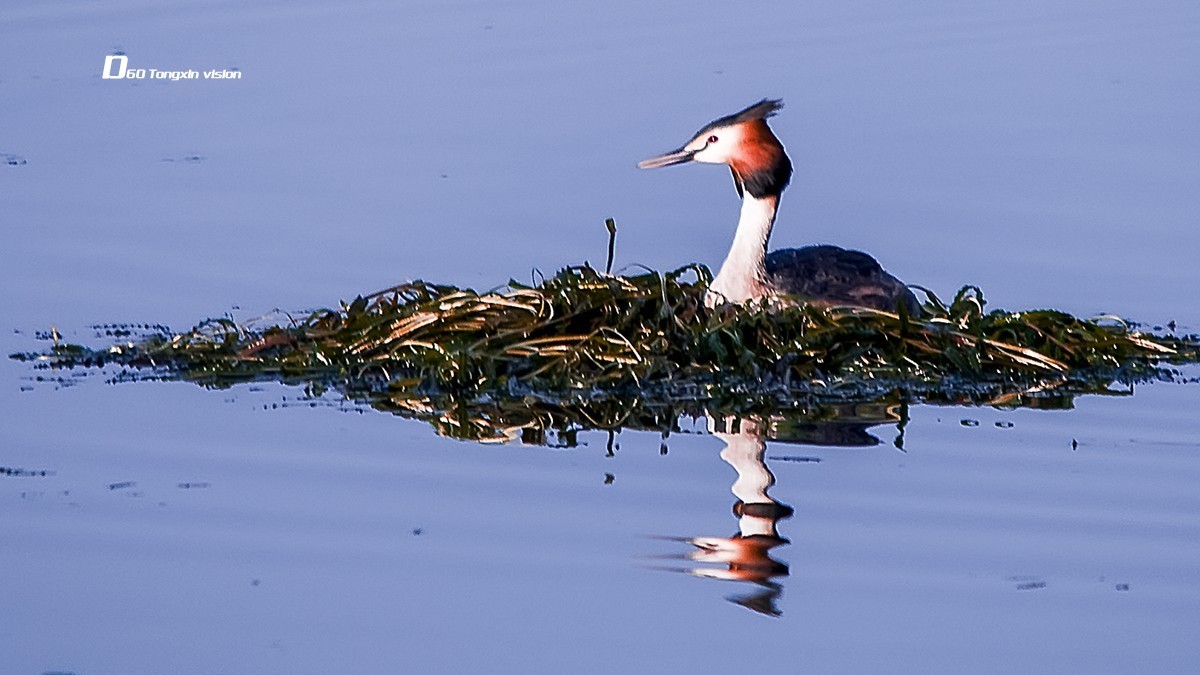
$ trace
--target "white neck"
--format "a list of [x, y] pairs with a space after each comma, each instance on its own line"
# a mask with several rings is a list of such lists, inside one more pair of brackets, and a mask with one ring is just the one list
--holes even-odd
[[746, 192], [743, 199], [739, 221], [731, 249], [709, 289], [705, 299], [707, 305], [712, 306], [723, 302], [740, 304], [769, 294], [770, 289], [766, 279], [765, 261], [767, 244], [775, 218], [779, 199], [775, 195], [757, 199]]

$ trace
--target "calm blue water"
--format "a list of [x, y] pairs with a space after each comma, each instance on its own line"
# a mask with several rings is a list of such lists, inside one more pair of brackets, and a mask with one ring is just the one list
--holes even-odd
[[[0, 273], [3, 353], [40, 348], [34, 333], [56, 327], [69, 340], [98, 344], [91, 324], [146, 321], [184, 328], [207, 316], [314, 308], [414, 277], [485, 288], [605, 254], [604, 217], [618, 220], [618, 264], [720, 263], [738, 210], [727, 172], [710, 166], [638, 172], [635, 161], [676, 146], [703, 123], [768, 95], [788, 103], [773, 125], [798, 166], [772, 244], [828, 242], [870, 250], [897, 276], [947, 293], [974, 282], [997, 307], [1060, 307], [1200, 330], [1195, 253], [1200, 247], [1200, 7], [1193, 3], [775, 3], [748, 10], [726, 3], [607, 3], [567, 8], [554, 3], [9, 2], [0, 7]], [[795, 508], [771, 557], [786, 564], [772, 618], [730, 602], [765, 588], [657, 569], [715, 566], [680, 558], [692, 545], [667, 538], [728, 537], [740, 528], [730, 509], [735, 473], [702, 419], [660, 455], [658, 434], [625, 431], [612, 458], [599, 432], [575, 450], [468, 444], [437, 437], [426, 425], [338, 405], [282, 405], [301, 393], [273, 386], [213, 392], [183, 383], [107, 385], [96, 375], [69, 387], [31, 381], [27, 365], [0, 361], [0, 467], [0, 475], [1, 673], [175, 673], [691, 671], [698, 667], [821, 672], [1196, 672], [1200, 595], [1200, 387], [1162, 384], [1139, 388], [1133, 397], [1080, 399], [1072, 411], [916, 407], [902, 454], [891, 445], [895, 426], [875, 427], [883, 443], [862, 449], [767, 444], [772, 497]], [[240, 68], [238, 81], [102, 81], [103, 56], [119, 50], [146, 69]]]

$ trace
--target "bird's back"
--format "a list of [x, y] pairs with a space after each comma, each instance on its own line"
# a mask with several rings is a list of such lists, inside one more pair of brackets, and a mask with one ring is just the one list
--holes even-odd
[[915, 296], [904, 284], [884, 270], [876, 260], [867, 254], [830, 245], [818, 245], [799, 248], [779, 249], [768, 254], [765, 261], [768, 281], [777, 293], [800, 296], [808, 301], [836, 305], [854, 305], [895, 312], [902, 301], [911, 315], [919, 312], [919, 305]]

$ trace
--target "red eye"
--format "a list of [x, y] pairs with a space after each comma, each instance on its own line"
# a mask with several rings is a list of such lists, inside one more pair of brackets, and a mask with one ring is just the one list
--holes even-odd
[[715, 135], [711, 135], [707, 140], [708, 143], [714, 143], [718, 141], [718, 137]]

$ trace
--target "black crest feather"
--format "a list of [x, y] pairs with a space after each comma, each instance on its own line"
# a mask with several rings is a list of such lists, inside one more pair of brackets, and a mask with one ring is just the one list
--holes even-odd
[[695, 134], [697, 137], [711, 130], [736, 124], [755, 119], [766, 119], [773, 116], [783, 107], [782, 99], [764, 99], [740, 111], [713, 121], [706, 125]]

